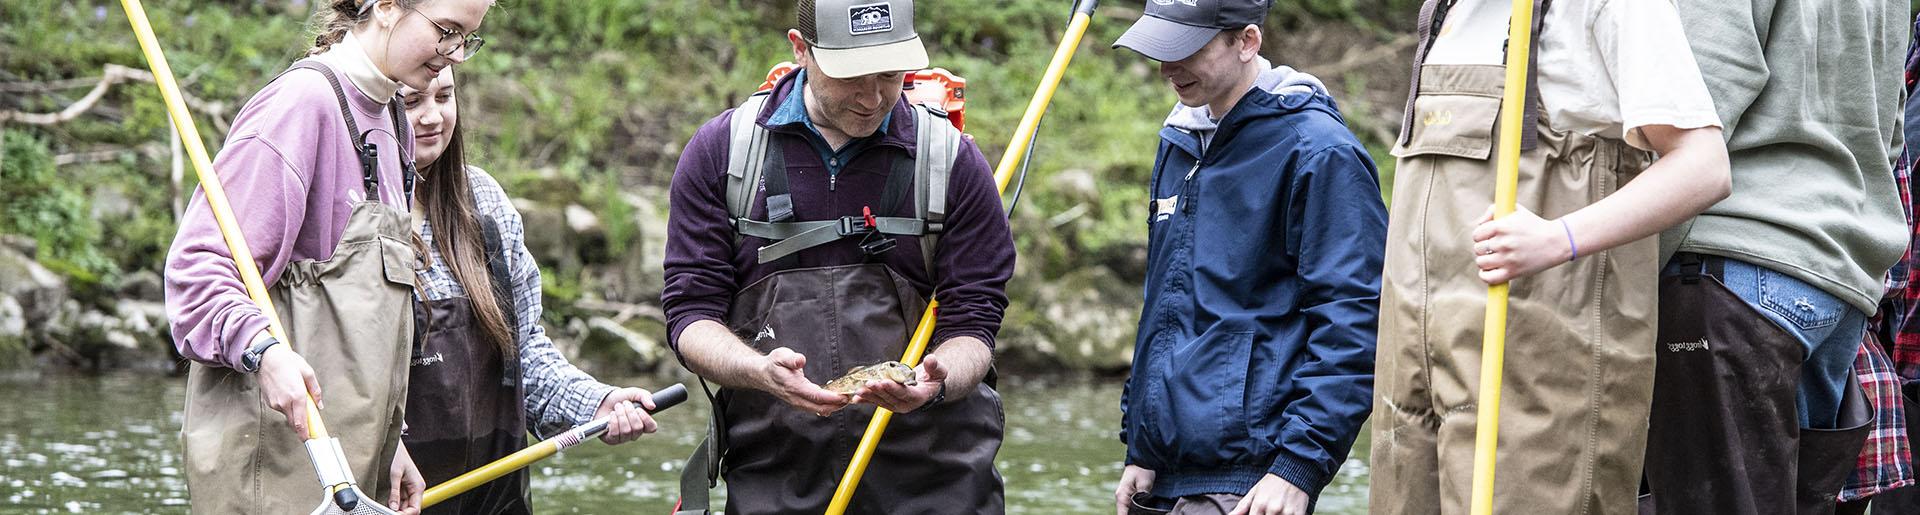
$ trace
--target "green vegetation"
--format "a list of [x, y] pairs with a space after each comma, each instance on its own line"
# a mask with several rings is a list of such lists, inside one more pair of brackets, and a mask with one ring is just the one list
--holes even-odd
[[[599, 287], [579, 269], [642, 248], [644, 214], [621, 194], [648, 196], [659, 210], [680, 149], [699, 125], [752, 92], [772, 64], [792, 58], [783, 32], [794, 24], [791, 1], [512, 0], [500, 3], [482, 28], [488, 47], [461, 68], [463, 120], [471, 162], [492, 172], [511, 193], [551, 205], [577, 204], [595, 212], [604, 226], [605, 246], [584, 251], [587, 263], [548, 263], [549, 297], [559, 302], [589, 296]], [[1021, 283], [1095, 268], [1123, 301], [1139, 279], [1145, 236], [1139, 216], [1157, 130], [1173, 99], [1151, 62], [1108, 46], [1139, 13], [1139, 2], [1105, 2], [1043, 124], [1015, 229], [1023, 252]], [[118, 279], [139, 270], [158, 270], [173, 233], [168, 122], [154, 86], [132, 81], [114, 87], [85, 115], [54, 125], [7, 124], [0, 164], [0, 233], [25, 234], [40, 242], [38, 259], [83, 288], [111, 291]], [[939, 0], [921, 2], [918, 20], [936, 64], [969, 79], [967, 130], [996, 164], [1066, 25], [1069, 1]], [[305, 52], [307, 14], [317, 0], [184, 0], [148, 3], [149, 16], [188, 95], [219, 107], [195, 112], [204, 141], [217, 153], [224, 125], [254, 91]], [[0, 109], [51, 113], [78, 101], [106, 65], [146, 67], [118, 2], [98, 0], [11, 0], [0, 11], [0, 85], [15, 85], [0, 97]], [[1418, 0], [1279, 0], [1269, 21], [1269, 54], [1284, 62], [1333, 33], [1346, 46], [1380, 46], [1408, 30]], [[1370, 88], [1396, 89], [1398, 78], [1368, 80], [1359, 72], [1328, 78], [1352, 124], [1381, 158], [1395, 121], [1378, 119], [1364, 93]], [[1070, 194], [1052, 179], [1069, 171], [1094, 178], [1093, 196]], [[34, 91], [17, 85], [71, 82], [60, 89]], [[1345, 47], [1317, 51], [1323, 62], [1338, 60]], [[1016, 311], [1029, 302], [1016, 284]], [[190, 170], [182, 190], [194, 188]]]

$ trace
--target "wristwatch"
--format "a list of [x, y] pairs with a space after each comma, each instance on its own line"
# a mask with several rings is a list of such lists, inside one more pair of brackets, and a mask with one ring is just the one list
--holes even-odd
[[264, 353], [273, 346], [282, 343], [278, 339], [272, 336], [268, 336], [249, 346], [242, 354], [239, 365], [242, 372], [249, 374], [255, 373], [259, 370]]
[[922, 412], [928, 410], [944, 401], [946, 388], [944, 381], [941, 383], [936, 395], [921, 406], [909, 412], [909, 414]]

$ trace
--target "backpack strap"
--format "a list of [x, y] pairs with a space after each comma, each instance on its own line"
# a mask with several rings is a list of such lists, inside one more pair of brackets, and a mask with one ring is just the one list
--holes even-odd
[[946, 120], [946, 114], [917, 103], [914, 107], [916, 130], [916, 153], [914, 173], [915, 197], [915, 217], [925, 222], [925, 233], [920, 239], [923, 260], [930, 278], [935, 269], [939, 235], [944, 232], [947, 212], [947, 192], [953, 164], [959, 153], [962, 141], [962, 133]]
[[[782, 152], [770, 144], [769, 131], [757, 124], [757, 114], [771, 95], [757, 94], [738, 107], [730, 124], [727, 203], [737, 242], [748, 235], [773, 241], [758, 250], [758, 263], [766, 264], [803, 250], [851, 236], [877, 234], [920, 237], [924, 264], [930, 272], [934, 267], [938, 236], [944, 229], [948, 183], [953, 162], [958, 153], [962, 134], [945, 120], [945, 114], [920, 105], [914, 105], [917, 149], [914, 158], [895, 161], [882, 201], [883, 208], [897, 204], [908, 183], [914, 187], [914, 216], [849, 216], [831, 220], [795, 221]], [[749, 219], [754, 193], [764, 183], [769, 220], [761, 221]], [[882, 244], [876, 250], [889, 248]], [[911, 182], [907, 173], [911, 167]]]
[[[751, 96], [736, 109], [730, 121], [730, 144], [727, 165], [727, 185], [726, 200], [730, 216], [734, 220], [746, 219], [751, 210], [751, 203], [760, 184], [764, 168], [767, 164], [769, 132], [757, 123], [758, 115], [772, 95], [766, 93], [760, 93]], [[743, 235], [736, 232], [736, 244]]]

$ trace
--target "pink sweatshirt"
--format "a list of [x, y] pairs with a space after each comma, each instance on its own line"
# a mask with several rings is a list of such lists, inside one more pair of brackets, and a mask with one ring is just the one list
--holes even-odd
[[[366, 197], [358, 162], [334, 92], [325, 77], [313, 70], [296, 70], [264, 87], [239, 113], [214, 165], [240, 227], [269, 288], [274, 285], [286, 266], [295, 260], [329, 260], [346, 227], [354, 204]], [[235, 368], [245, 347], [268, 325], [265, 318], [248, 297], [201, 189], [197, 190], [182, 217], [164, 269], [166, 306], [176, 347], [184, 357], [208, 364]], [[402, 183], [402, 153], [412, 156], [411, 138], [398, 138], [386, 105], [371, 98], [344, 73], [337, 73], [359, 127], [379, 150], [380, 200], [405, 212], [408, 206]], [[298, 345], [321, 345], [325, 342], [294, 342]], [[353, 58], [365, 59], [355, 45]]]

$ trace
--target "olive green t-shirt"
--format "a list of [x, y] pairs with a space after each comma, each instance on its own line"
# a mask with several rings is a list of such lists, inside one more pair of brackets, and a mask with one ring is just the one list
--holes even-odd
[[1900, 125], [1905, 51], [1909, 40], [1907, 21], [1912, 19], [1907, 0], [1726, 0], [1677, 2], [1682, 22], [1722, 121], [1731, 159], [1732, 195], [1689, 222], [1666, 231], [1661, 238], [1663, 257], [1679, 250], [1739, 259], [1806, 281], [1871, 314], [1884, 290], [1883, 277], [1904, 251], [1909, 236], [1892, 169], [1901, 144]]

